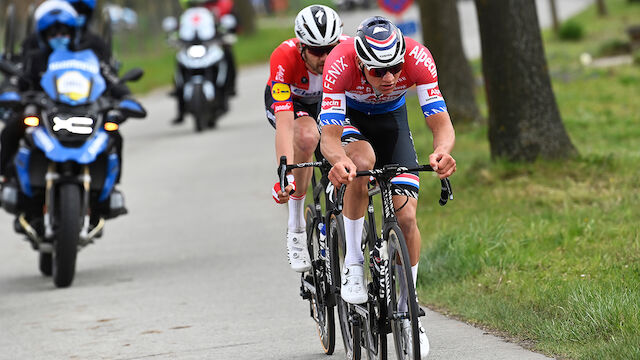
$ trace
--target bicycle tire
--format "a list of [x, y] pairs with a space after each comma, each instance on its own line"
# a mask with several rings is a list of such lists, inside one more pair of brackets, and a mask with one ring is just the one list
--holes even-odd
[[[390, 306], [388, 313], [391, 325], [393, 335], [396, 354], [398, 360], [420, 360], [420, 345], [418, 325], [418, 321], [419, 313], [412, 276], [411, 269], [410, 260], [405, 240], [401, 230], [398, 225], [393, 225], [385, 233], [388, 244], [389, 259], [388, 266], [388, 271], [390, 275]], [[410, 334], [406, 334], [403, 330], [402, 323], [405, 319], [399, 319], [392, 315], [398, 312], [398, 298], [401, 285], [397, 282], [401, 279], [404, 280], [407, 286], [407, 291], [408, 301], [407, 308], [408, 312], [407, 316], [411, 326]], [[396, 264], [401, 265], [399, 272]]]
[[316, 293], [311, 295], [309, 299], [311, 308], [311, 312], [317, 326], [318, 335], [325, 354], [329, 355], [333, 354], [335, 347], [335, 328], [334, 305], [329, 305], [330, 287], [328, 277], [332, 275], [325, 265], [318, 268], [318, 264], [326, 264], [319, 253], [319, 245], [320, 231], [318, 228], [319, 221], [315, 216], [315, 208], [313, 204], [309, 204], [305, 209], [304, 215], [306, 220], [307, 242], [312, 264], [312, 269], [313, 273], [311, 277]]
[[327, 233], [330, 252], [331, 273], [333, 277], [333, 288], [332, 290], [335, 295], [336, 304], [342, 337], [347, 360], [359, 360], [361, 356], [360, 347], [360, 329], [354, 330], [353, 323], [350, 319], [349, 308], [349, 304], [342, 300], [340, 295], [341, 281], [341, 270], [344, 263], [344, 257], [346, 246], [344, 235], [344, 227], [343, 220], [341, 215], [331, 214], [329, 218], [329, 224]]

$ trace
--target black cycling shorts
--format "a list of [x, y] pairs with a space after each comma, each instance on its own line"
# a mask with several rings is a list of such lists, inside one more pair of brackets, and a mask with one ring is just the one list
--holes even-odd
[[[294, 120], [300, 117], [307, 116], [311, 117], [317, 121], [318, 116], [319, 112], [319, 103], [313, 103], [309, 104], [303, 103], [294, 99], [293, 101], [294, 111]], [[271, 94], [271, 87], [267, 84], [265, 91], [265, 104], [266, 116], [271, 125], [275, 128], [275, 115], [274, 111], [272, 107], [274, 101]]]
[[[408, 167], [418, 167], [418, 161], [411, 132], [408, 125], [406, 104], [397, 109], [383, 114], [368, 115], [348, 107], [341, 140], [343, 145], [358, 141], [366, 141], [371, 144], [376, 156], [376, 167], [381, 167], [388, 164], [397, 164]], [[419, 179], [418, 172], [411, 172], [394, 177], [391, 181], [394, 195], [406, 195], [417, 199], [419, 190]]]

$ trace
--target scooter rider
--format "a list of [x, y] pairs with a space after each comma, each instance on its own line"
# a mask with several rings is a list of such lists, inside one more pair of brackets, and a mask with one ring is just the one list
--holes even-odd
[[[224, 15], [233, 15], [233, 9], [234, 5], [233, 0], [180, 0], [181, 7], [185, 10], [192, 7], [202, 7], [208, 9], [214, 16], [218, 22]], [[235, 57], [232, 50], [232, 44], [223, 41], [222, 46], [224, 53], [224, 59], [228, 66], [228, 72], [225, 86], [228, 90], [229, 96], [234, 96], [237, 94], [236, 85], [236, 77], [237, 73]], [[176, 89], [178, 104], [178, 116], [173, 120], [172, 124], [178, 124], [182, 123], [184, 119], [185, 109], [184, 99], [179, 94], [181, 93], [180, 89]], [[231, 29], [217, 29], [225, 31], [235, 32], [235, 28]]]
[[[275, 138], [277, 159], [285, 155], [289, 163], [295, 163], [311, 161], [320, 137], [317, 125], [318, 109], [322, 94], [322, 73], [325, 61], [329, 53], [343, 39], [342, 34], [343, 24], [337, 13], [329, 7], [321, 5], [311, 5], [300, 11], [296, 17], [294, 27], [296, 38], [286, 40], [273, 51], [270, 60], [270, 77], [265, 90], [265, 103], [267, 119], [276, 130]], [[305, 193], [310, 181], [312, 168], [294, 170], [292, 175], [288, 175], [289, 184], [283, 191], [277, 182], [272, 192], [274, 200], [279, 203], [288, 202], [289, 207], [288, 228], [286, 237], [289, 261], [293, 270], [303, 272], [312, 268], [306, 242], [306, 229], [303, 211], [305, 199]], [[295, 195], [291, 193], [297, 188]]]

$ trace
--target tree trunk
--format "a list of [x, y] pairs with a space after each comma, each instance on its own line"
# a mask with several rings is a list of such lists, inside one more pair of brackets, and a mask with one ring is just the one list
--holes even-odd
[[238, 17], [239, 26], [241, 31], [245, 34], [253, 34], [256, 29], [256, 20], [255, 11], [252, 5], [250, 0], [237, 0], [235, 3], [235, 11]]
[[489, 113], [489, 139], [492, 158], [505, 158], [512, 161], [533, 161], [540, 157], [548, 159], [570, 157], [577, 153], [568, 136], [561, 119], [549, 77], [534, 0], [475, 0], [481, 37], [482, 58]]
[[463, 49], [456, 1], [428, 0], [419, 0], [422, 27], [423, 43], [428, 47], [435, 59], [438, 67], [438, 76], [440, 88], [446, 101], [448, 110], [454, 123], [468, 123], [482, 121], [477, 105], [474, 92], [475, 84], [471, 68], [465, 56]]
[[605, 0], [597, 0], [597, 2], [598, 14], [601, 16], [607, 16], [608, 14], [607, 8], [605, 2]]
[[553, 29], [556, 34], [559, 32], [559, 21], [558, 17], [557, 12], [556, 0], [549, 0], [550, 9], [551, 11], [552, 23]]

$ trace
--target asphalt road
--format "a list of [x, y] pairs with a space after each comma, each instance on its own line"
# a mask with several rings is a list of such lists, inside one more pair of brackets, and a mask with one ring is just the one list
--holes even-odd
[[[232, 104], [232, 110], [214, 131], [196, 135], [191, 120], [178, 127], [168, 125], [176, 106], [163, 90], [142, 99], [150, 114], [145, 121], [130, 120], [121, 127], [125, 138], [125, 156], [123, 186], [130, 214], [108, 222], [103, 239], [79, 253], [76, 280], [69, 289], [56, 289], [49, 278], [41, 277], [37, 269], [37, 255], [12, 229], [12, 217], [0, 211], [0, 359], [324, 359], [307, 303], [298, 297], [299, 277], [288, 268], [285, 247], [286, 208], [272, 203], [270, 189], [275, 179], [273, 131], [265, 120], [262, 99], [268, 69], [261, 67], [241, 69], [239, 95]], [[545, 357], [459, 322], [429, 311], [425, 323], [431, 342], [431, 359], [541, 359]], [[343, 345], [338, 337], [335, 359], [344, 358]]]
[[[0, 359], [324, 359], [307, 303], [298, 296], [299, 277], [289, 269], [285, 253], [286, 207], [275, 205], [270, 197], [270, 188], [275, 180], [275, 161], [273, 153], [273, 132], [263, 115], [262, 98], [266, 67], [243, 69], [239, 88], [243, 89], [230, 114], [221, 121], [219, 129], [202, 134], [195, 134], [190, 120], [180, 127], [170, 127], [169, 121], [174, 112], [174, 103], [161, 92], [146, 97], [143, 102], [149, 111], [148, 120], [126, 122], [122, 130], [126, 139], [123, 183], [130, 214], [107, 223], [104, 237], [80, 253], [75, 282], [70, 289], [54, 289], [51, 280], [38, 275], [36, 253], [11, 230], [12, 218], [3, 212], [0, 216]], [[432, 359], [534, 359], [543, 357], [466, 325], [430, 312], [425, 323], [432, 339]], [[345, 356], [339, 339], [335, 359]]]

